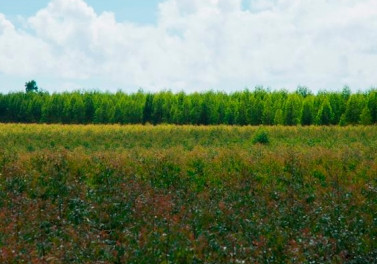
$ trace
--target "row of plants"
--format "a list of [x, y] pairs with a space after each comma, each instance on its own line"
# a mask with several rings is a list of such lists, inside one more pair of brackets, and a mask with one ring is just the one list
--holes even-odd
[[144, 123], [159, 124], [163, 123], [176, 124], [214, 125], [218, 124], [239, 125], [314, 125], [336, 125], [359, 124], [368, 125], [377, 123], [377, 89], [372, 89], [365, 92], [352, 93], [347, 86], [341, 91], [321, 91], [314, 95], [308, 88], [300, 87], [294, 92], [289, 92], [285, 90], [271, 91], [262, 87], [257, 87], [251, 91], [247, 90], [230, 93], [209, 91], [207, 92], [187, 94], [183, 92], [177, 93], [166, 91], [155, 93], [146, 93], [142, 91], [131, 94], [120, 92], [114, 94], [98, 92], [81, 91], [50, 94], [46, 92], [36, 92], [0, 94], [0, 122], [27, 123], [49, 123], [82, 124], [94, 123], [99, 124], [139, 124]]
[[316, 126], [304, 127], [294, 127], [272, 126], [268, 127], [236, 126], [184, 126], [164, 125], [154, 126], [132, 125], [123, 126], [119, 125], [40, 125], [0, 124], [0, 152], [32, 152], [45, 149], [56, 150], [63, 148], [70, 150], [81, 148], [88, 152], [107, 150], [120, 152], [124, 150], [136, 148], [155, 149], [165, 149], [180, 146], [185, 150], [192, 150], [195, 146], [212, 147], [224, 147], [235, 146], [245, 149], [251, 148], [254, 144], [253, 140], [260, 131], [265, 131], [268, 135], [269, 144], [267, 147], [276, 151], [282, 146], [296, 146], [307, 147], [320, 146], [332, 149], [347, 146], [354, 148], [364, 148], [372, 151], [377, 151], [377, 130], [375, 126], [320, 127]]

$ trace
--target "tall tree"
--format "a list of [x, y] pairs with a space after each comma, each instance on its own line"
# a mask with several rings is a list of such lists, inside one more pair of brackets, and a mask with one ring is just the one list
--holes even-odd
[[368, 108], [369, 108], [372, 120], [372, 123], [377, 123], [377, 90], [371, 90], [368, 96]]
[[327, 98], [325, 98], [318, 112], [316, 119], [316, 123], [319, 125], [330, 125], [332, 121], [334, 116], [333, 113], [331, 106]]
[[352, 95], [351, 95], [348, 101], [345, 113], [345, 119], [346, 123], [351, 124], [355, 124], [359, 123], [360, 119], [360, 117], [363, 107], [363, 103], [362, 96], [359, 94], [354, 94]]
[[299, 124], [300, 119], [301, 107], [301, 102], [300, 97], [296, 94], [290, 94], [284, 106], [284, 124], [290, 126]]
[[298, 86], [296, 92], [296, 93], [304, 98], [305, 98], [310, 95], [312, 95], [312, 92], [309, 90], [310, 89], [304, 86]]
[[147, 94], [146, 97], [145, 103], [143, 111], [143, 122], [144, 124], [148, 122], [152, 122], [153, 104], [153, 100], [154, 96], [151, 94]]
[[35, 80], [31, 80], [31, 81], [25, 83], [25, 89], [26, 93], [33, 92], [38, 92], [38, 88], [37, 84]]
[[274, 125], [283, 125], [284, 123], [284, 118], [283, 111], [282, 109], [278, 109], [275, 113], [274, 121]]
[[312, 125], [314, 122], [314, 118], [313, 114], [314, 110], [313, 105], [313, 99], [312, 97], [308, 97], [304, 99], [303, 106], [301, 114], [301, 124], [305, 126]]
[[360, 117], [360, 123], [363, 125], [371, 125], [372, 123], [372, 116], [370, 111], [368, 107], [366, 106], [365, 106], [362, 111]]
[[262, 117], [262, 121], [263, 125], [272, 125], [274, 121], [274, 114], [273, 103], [271, 95], [267, 95], [265, 98], [264, 104]]

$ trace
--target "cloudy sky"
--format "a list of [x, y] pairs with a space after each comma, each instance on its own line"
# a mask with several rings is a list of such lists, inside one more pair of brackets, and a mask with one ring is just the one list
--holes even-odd
[[169, 90], [190, 92], [208, 90], [235, 91], [260, 85], [274, 89], [294, 90], [299, 85], [306, 85], [312, 90], [340, 90], [346, 84], [354, 90], [366, 90], [377, 85], [377, 0], [130, 0], [0, 0], [0, 92], [20, 91], [27, 80], [35, 79], [40, 87], [51, 92], [90, 89], [133, 92], [141, 88], [147, 91]]

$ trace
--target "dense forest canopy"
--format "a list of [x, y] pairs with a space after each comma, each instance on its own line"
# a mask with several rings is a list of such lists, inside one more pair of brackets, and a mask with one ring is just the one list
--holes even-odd
[[300, 87], [295, 92], [279, 91], [270, 91], [263, 88], [258, 88], [231, 93], [209, 91], [207, 92], [187, 94], [183, 92], [175, 93], [168, 91], [153, 93], [146, 93], [142, 91], [131, 94], [124, 93], [80, 92], [82, 91], [49, 94], [48, 92], [36, 92], [0, 94], [0, 122], [41, 123], [86, 124], [91, 123], [106, 124], [110, 123], [129, 124], [147, 123], [156, 124], [160, 123], [210, 125], [218, 124], [243, 125], [335, 125], [359, 124], [368, 125], [377, 123], [377, 90], [373, 89], [366, 92], [351, 93], [350, 89], [346, 86], [341, 92], [331, 92], [325, 91], [319, 92], [315, 95], [304, 87]]

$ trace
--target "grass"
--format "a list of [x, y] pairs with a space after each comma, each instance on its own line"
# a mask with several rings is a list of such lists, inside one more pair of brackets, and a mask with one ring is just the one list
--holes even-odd
[[257, 127], [212, 126], [208, 127], [182, 126], [103, 126], [17, 125], [0, 125], [0, 263], [207, 263], [373, 263], [377, 257], [377, 185], [377, 127], [262, 127], [268, 135], [269, 145], [254, 144], [253, 140], [261, 129]]

